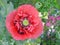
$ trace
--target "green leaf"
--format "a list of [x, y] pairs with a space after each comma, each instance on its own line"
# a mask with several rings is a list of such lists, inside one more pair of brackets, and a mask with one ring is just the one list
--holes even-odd
[[56, 40], [56, 44], [55, 42], [56, 45], [60, 45], [60, 39]]
[[60, 39], [60, 32], [58, 32], [60, 31], [56, 32], [56, 38], [59, 39]]
[[38, 10], [42, 5], [42, 3], [38, 2], [35, 4], [35, 6]]
[[58, 4], [56, 6], [59, 10], [60, 8], [60, 0], [58, 0], [54, 1]]
[[24, 42], [23, 44], [24, 41], [16, 41], [15, 44], [18, 45], [24, 45]]
[[6, 8], [7, 2], [7, 0], [0, 0], [0, 5], [4, 8]]
[[8, 5], [7, 3], [7, 14], [14, 10], [14, 7], [11, 1]]
[[6, 17], [6, 15], [12, 11], [13, 9], [14, 11], [14, 7], [12, 3], [12, 2], [7, 3], [7, 0], [0, 0], [1, 9], [0, 12], [2, 16], [2, 17]]
[[[10, 35], [7, 30], [5, 26], [5, 21], [7, 14], [11, 12], [13, 9], [14, 11], [14, 7], [12, 3], [12, 2], [7, 3], [7, 0], [0, 0], [0, 40], [2, 40], [4, 41], [0, 43], [3, 43], [0, 45], [10, 45], [10, 40], [11, 42], [10, 38], [11, 39]], [[7, 41], [8, 41], [8, 42], [7, 43]]]

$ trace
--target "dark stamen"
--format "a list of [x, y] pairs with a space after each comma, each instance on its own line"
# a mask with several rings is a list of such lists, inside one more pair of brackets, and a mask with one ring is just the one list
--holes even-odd
[[24, 32], [19, 32], [20, 34], [24, 34]]
[[18, 33], [23, 35], [25, 33], [22, 31], [18, 30]]
[[17, 20], [14, 21], [17, 22]]
[[15, 20], [14, 22], [14, 26], [16, 24], [17, 20]]

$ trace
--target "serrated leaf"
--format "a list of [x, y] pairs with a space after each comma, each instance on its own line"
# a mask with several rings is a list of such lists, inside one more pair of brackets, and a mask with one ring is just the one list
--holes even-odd
[[6, 8], [7, 2], [7, 0], [0, 0], [0, 5], [4, 8]]
[[7, 0], [0, 0], [1, 8], [0, 12], [3, 17], [7, 17], [5, 16], [14, 9], [14, 7], [12, 3], [13, 2], [7, 3]]
[[14, 7], [11, 1], [8, 5], [7, 3], [7, 14], [14, 10]]

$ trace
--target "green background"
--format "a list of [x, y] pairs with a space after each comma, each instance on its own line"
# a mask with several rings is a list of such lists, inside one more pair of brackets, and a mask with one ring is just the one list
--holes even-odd
[[[50, 29], [48, 27], [44, 26], [44, 34], [42, 35], [38, 38], [34, 40], [29, 39], [24, 41], [17, 41], [13, 39], [7, 30], [5, 24], [5, 20], [8, 13], [17, 8], [18, 8], [18, 6], [25, 4], [30, 4], [34, 6], [36, 9], [37, 7], [37, 10], [42, 14], [42, 18], [41, 16], [43, 22], [46, 23], [48, 15], [48, 12], [51, 11], [52, 12], [51, 15], [54, 14], [55, 15], [56, 13], [56, 17], [58, 15], [60, 15], [60, 13], [57, 13], [54, 9], [57, 9], [55, 10], [60, 11], [60, 0], [0, 0], [0, 45], [60, 45], [60, 25], [54, 26], [56, 27], [55, 30], [57, 32], [51, 33], [53, 32], [50, 33], [51, 35], [50, 34], [51, 38], [48, 38], [47, 35], [47, 31]], [[58, 21], [57, 24], [60, 24], [60, 21]], [[52, 7], [53, 9], [51, 9]], [[54, 39], [54, 40], [53, 41], [53, 39]]]

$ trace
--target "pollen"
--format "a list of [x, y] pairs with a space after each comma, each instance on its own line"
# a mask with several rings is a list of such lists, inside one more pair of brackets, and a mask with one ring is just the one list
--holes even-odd
[[26, 26], [30, 25], [29, 24], [29, 21], [26, 19], [23, 20], [23, 25]]

